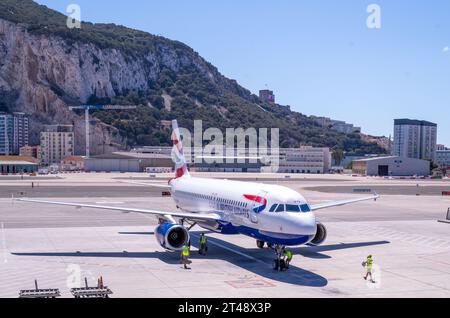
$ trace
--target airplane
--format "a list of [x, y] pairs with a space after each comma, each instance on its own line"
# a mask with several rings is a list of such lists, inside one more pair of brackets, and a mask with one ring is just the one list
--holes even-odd
[[318, 246], [325, 242], [327, 235], [327, 230], [324, 224], [317, 220], [314, 211], [369, 200], [376, 200], [380, 197], [376, 193], [371, 196], [312, 205], [299, 193], [289, 188], [279, 185], [192, 177], [189, 172], [183, 149], [178, 123], [175, 119], [172, 123], [173, 129], [172, 137], [173, 145], [172, 155], [175, 163], [175, 177], [169, 181], [167, 185], [144, 183], [136, 183], [144, 185], [168, 188], [176, 204], [178, 211], [166, 211], [64, 202], [46, 201], [31, 199], [16, 199], [25, 202], [108, 210], [153, 215], [158, 218], [159, 224], [155, 230], [155, 236], [160, 246], [171, 252], [180, 251], [190, 240], [190, 230], [197, 225], [206, 230], [227, 235], [235, 235], [240, 234], [255, 238], [258, 248], [265, 248], [266, 245], [274, 251], [276, 255], [273, 265], [274, 269], [279, 270], [284, 251], [287, 246], [298, 246], [303, 245]]

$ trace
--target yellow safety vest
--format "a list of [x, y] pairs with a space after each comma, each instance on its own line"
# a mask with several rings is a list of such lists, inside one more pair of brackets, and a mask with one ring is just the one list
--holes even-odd
[[188, 246], [184, 246], [183, 248], [182, 255], [186, 257], [188, 257], [190, 253], [189, 248]]
[[207, 239], [206, 236], [201, 236], [200, 239], [200, 244], [206, 244], [207, 243]]
[[367, 261], [367, 266], [370, 270], [372, 268], [373, 264], [373, 259], [372, 258], [368, 258]]
[[292, 260], [293, 256], [292, 252], [288, 251], [285, 251], [284, 255], [286, 256], [288, 260]]

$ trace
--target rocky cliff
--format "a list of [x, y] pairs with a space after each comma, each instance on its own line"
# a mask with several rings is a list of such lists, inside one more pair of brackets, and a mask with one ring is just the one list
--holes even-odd
[[[193, 65], [213, 79], [215, 75], [209, 71], [206, 63], [200, 59], [195, 60], [186, 55], [179, 56], [175, 49], [161, 44], [157, 52], [131, 58], [115, 48], [101, 49], [93, 44], [77, 42], [70, 43], [59, 37], [29, 33], [22, 25], [0, 19], [0, 96], [5, 104], [12, 105], [11, 111], [24, 111], [32, 116], [32, 142], [38, 142], [36, 138], [43, 124], [60, 123], [70, 124], [75, 123], [77, 140], [84, 139], [84, 120], [67, 109], [69, 105], [85, 104], [93, 96], [99, 98], [106, 97], [111, 98], [131, 90], [147, 91], [152, 82], [156, 81], [163, 67], [178, 72], [181, 68]], [[114, 128], [99, 124], [93, 126], [93, 152], [100, 151], [95, 145], [105, 144], [103, 137], [107, 140], [106, 144], [121, 143], [120, 137], [111, 137]], [[81, 153], [84, 146], [79, 141], [77, 152]]]
[[280, 105], [264, 103], [236, 82], [221, 75], [217, 69], [189, 47], [182, 43], [117, 25], [82, 23], [81, 29], [67, 29], [65, 16], [29, 0], [1, 0], [0, 5], [0, 110], [27, 112], [31, 117], [31, 142], [37, 145], [40, 132], [44, 124], [74, 124], [76, 137], [76, 153], [84, 153], [84, 116], [68, 110], [68, 106], [90, 103], [115, 103], [141, 105], [136, 111], [121, 111], [97, 112], [91, 125], [91, 147], [93, 154], [107, 152], [136, 145], [154, 145], [170, 143], [170, 134], [158, 127], [159, 121], [177, 118], [184, 127], [191, 128], [194, 119], [204, 119], [204, 129], [212, 126], [221, 128], [232, 127], [279, 127], [282, 146], [286, 147], [304, 144], [316, 146], [340, 146], [345, 150], [376, 153], [385, 151], [374, 144], [365, 143], [358, 135], [343, 135], [324, 129], [307, 117]]

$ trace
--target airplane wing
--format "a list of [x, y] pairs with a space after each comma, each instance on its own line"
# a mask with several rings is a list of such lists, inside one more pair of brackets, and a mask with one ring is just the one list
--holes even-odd
[[120, 183], [130, 184], [146, 186], [152, 187], [163, 188], [168, 190], [171, 189], [171, 186], [167, 184], [161, 183], [148, 183], [140, 182], [122, 181], [117, 181]]
[[354, 199], [336, 201], [330, 202], [326, 202], [313, 205], [311, 205], [311, 210], [313, 210], [313, 211], [332, 207], [341, 206], [358, 202], [370, 200], [374, 200], [376, 201], [380, 196], [377, 194], [374, 195], [369, 197], [365, 197]]
[[220, 216], [216, 213], [200, 214], [195, 213], [173, 212], [168, 212], [135, 208], [116, 207], [112, 206], [95, 205], [78, 203], [63, 202], [49, 201], [36, 200], [32, 199], [16, 199], [17, 201], [33, 203], [55, 205], [67, 206], [71, 206], [79, 208], [87, 208], [108, 210], [129, 213], [134, 213], [152, 215], [158, 216], [163, 218], [172, 217], [183, 218], [188, 219], [194, 221], [218, 221], [222, 220]]

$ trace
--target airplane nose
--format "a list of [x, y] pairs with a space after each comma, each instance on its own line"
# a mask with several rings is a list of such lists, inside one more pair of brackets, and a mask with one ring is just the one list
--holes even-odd
[[311, 212], [308, 212], [306, 217], [304, 221], [304, 225], [306, 233], [305, 234], [311, 235], [315, 235], [317, 230], [317, 224], [315, 215]]
[[316, 234], [317, 229], [317, 225], [315, 215], [311, 212], [306, 213], [296, 213], [289, 215], [289, 225], [285, 230], [291, 234], [314, 235]]

